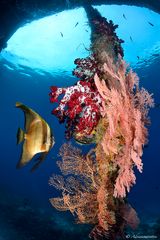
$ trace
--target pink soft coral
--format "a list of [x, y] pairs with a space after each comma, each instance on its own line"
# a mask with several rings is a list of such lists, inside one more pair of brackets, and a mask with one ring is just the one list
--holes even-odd
[[118, 173], [115, 184], [114, 195], [116, 197], [126, 197], [126, 189], [129, 193], [131, 185], [135, 184], [136, 179], [133, 170], [133, 166], [136, 166], [141, 173], [143, 166], [141, 159], [142, 153], [142, 148], [146, 141], [147, 137], [147, 130], [145, 127], [145, 123], [148, 110], [148, 106], [153, 106], [153, 101], [151, 97], [148, 92], [143, 89], [139, 91], [138, 84], [138, 78], [136, 74], [131, 71], [127, 73], [127, 69], [124, 61], [120, 57], [117, 65], [116, 66], [108, 56], [108, 60], [106, 64], [104, 64], [105, 75], [107, 76], [109, 87], [107, 86], [106, 81], [99, 79], [98, 75], [95, 75], [95, 83], [100, 94], [103, 100], [101, 111], [102, 116], [106, 118], [108, 122], [108, 126], [105, 133], [101, 143], [104, 151], [108, 155], [112, 155], [114, 164], [119, 168]]

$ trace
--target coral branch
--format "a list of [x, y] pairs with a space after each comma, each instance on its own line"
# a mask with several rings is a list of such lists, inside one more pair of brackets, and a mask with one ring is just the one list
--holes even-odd
[[67, 135], [66, 133], [67, 138], [68, 138], [74, 134], [90, 135], [95, 127], [97, 126], [100, 116], [99, 109], [101, 105], [101, 100], [100, 96], [92, 86], [89, 82], [78, 81], [76, 85], [66, 88], [61, 88], [51, 87], [50, 100], [53, 103], [58, 101], [58, 98], [62, 93], [63, 95], [62, 99], [59, 102], [59, 106], [55, 109], [54, 109], [52, 113], [56, 115], [59, 118], [60, 122], [64, 122], [66, 118], [67, 120], [66, 126], [67, 128]]
[[[117, 64], [115, 65], [112, 60], [107, 57], [109, 64], [110, 65], [104, 64], [104, 69], [107, 75], [107, 79], [111, 79], [110, 84], [110, 89], [107, 85], [106, 81], [100, 80], [97, 74], [95, 76], [95, 83], [100, 95], [104, 99], [102, 104], [101, 113], [102, 117], [107, 118], [108, 126], [105, 132], [101, 143], [104, 151], [108, 155], [113, 155], [112, 161], [116, 164], [119, 169], [118, 174], [115, 185], [114, 196], [117, 197], [126, 197], [126, 189], [129, 193], [131, 185], [135, 184], [135, 176], [132, 169], [135, 165], [141, 173], [143, 166], [141, 159], [143, 149], [142, 149], [147, 140], [147, 130], [145, 126], [147, 119], [148, 108], [153, 106], [153, 101], [151, 96], [145, 89], [139, 90], [138, 83], [138, 77], [132, 71], [128, 72], [124, 61], [122, 61], [120, 57]], [[117, 81], [116, 86], [120, 85], [118, 89], [115, 88], [115, 82]], [[111, 87], [111, 83], [114, 81], [114, 87]], [[115, 68], [117, 70], [115, 73]]]

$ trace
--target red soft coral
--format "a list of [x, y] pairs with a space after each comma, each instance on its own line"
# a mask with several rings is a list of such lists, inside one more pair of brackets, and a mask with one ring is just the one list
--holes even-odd
[[[66, 119], [66, 126], [67, 130], [66, 133], [66, 137], [69, 138], [73, 133], [77, 133], [89, 135], [97, 124], [99, 120], [100, 116], [100, 111], [99, 111], [101, 104], [101, 99], [100, 95], [97, 90], [93, 88], [92, 84], [90, 82], [78, 81], [76, 85], [70, 87], [64, 88], [51, 87], [50, 100], [52, 103], [56, 102], [60, 102], [58, 107], [54, 109], [52, 113], [56, 115], [59, 119], [60, 122], [64, 122]], [[62, 99], [58, 101], [58, 98], [58, 97], [63, 94], [63, 95]]]

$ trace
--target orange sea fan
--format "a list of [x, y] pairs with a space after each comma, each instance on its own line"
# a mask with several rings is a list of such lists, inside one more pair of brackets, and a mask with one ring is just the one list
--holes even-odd
[[51, 198], [50, 201], [53, 206], [59, 210], [65, 211], [68, 210], [77, 217], [77, 221], [81, 223], [89, 223], [93, 224], [98, 222], [97, 213], [98, 208], [97, 197], [97, 190], [99, 186], [99, 177], [100, 177], [97, 173], [97, 166], [95, 162], [95, 158], [92, 154], [92, 152], [88, 152], [87, 156], [82, 155], [82, 153], [80, 149], [74, 147], [70, 144], [63, 144], [60, 150], [60, 156], [62, 157], [62, 161], [58, 161], [58, 165], [63, 174], [67, 177], [65, 179], [61, 176], [53, 174], [49, 181], [49, 184], [52, 185], [62, 192], [62, 198]]
[[113, 183], [108, 174], [110, 170], [101, 146], [95, 150], [91, 150], [86, 156], [82, 154], [80, 149], [74, 147], [70, 144], [63, 144], [60, 150], [60, 156], [62, 157], [62, 161], [58, 161], [58, 165], [60, 169], [65, 177], [58, 175], [53, 174], [48, 183], [53, 186], [57, 189], [61, 191], [62, 195], [61, 197], [56, 197], [50, 199], [51, 204], [57, 209], [61, 211], [69, 210], [77, 219], [77, 223], [85, 223], [94, 224], [101, 227], [104, 231], [108, 231], [112, 225], [114, 225], [116, 221], [114, 212], [115, 208], [113, 194]]

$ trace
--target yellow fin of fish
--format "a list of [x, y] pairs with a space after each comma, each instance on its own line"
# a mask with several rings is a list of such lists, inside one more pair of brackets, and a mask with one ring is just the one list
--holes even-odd
[[19, 161], [16, 167], [18, 169], [24, 166], [34, 157], [34, 153], [32, 153], [32, 152], [28, 150], [27, 145], [27, 141], [25, 141], [23, 145], [23, 148], [21, 156]]
[[17, 135], [17, 144], [20, 144], [23, 140], [24, 142], [25, 135], [24, 131], [20, 128], [18, 128]]

